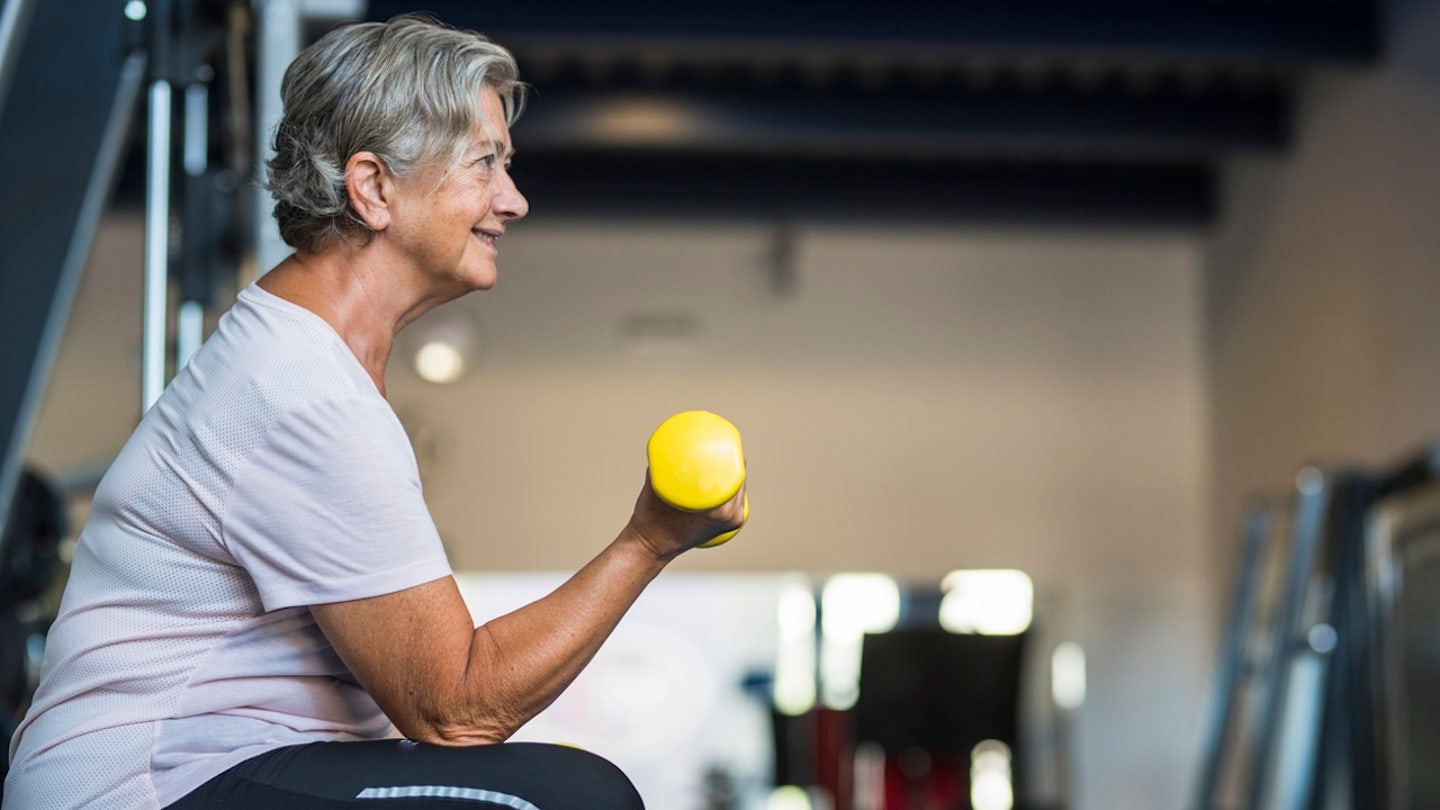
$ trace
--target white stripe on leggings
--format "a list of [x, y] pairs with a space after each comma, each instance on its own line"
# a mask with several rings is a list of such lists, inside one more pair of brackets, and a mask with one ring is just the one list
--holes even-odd
[[422, 785], [412, 786], [374, 787], [363, 789], [355, 798], [360, 799], [378, 799], [432, 797], [458, 799], [489, 803], [520, 810], [541, 810], [535, 805], [514, 795], [479, 789], [450, 786]]

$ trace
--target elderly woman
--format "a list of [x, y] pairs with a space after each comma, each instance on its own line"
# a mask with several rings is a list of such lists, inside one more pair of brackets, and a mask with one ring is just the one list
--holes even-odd
[[647, 584], [677, 555], [741, 523], [743, 494], [709, 513], [691, 514], [668, 508], [644, 483], [630, 520], [614, 540], [554, 594], [474, 628], [425, 505], [411, 447], [385, 397], [384, 370], [398, 331], [430, 308], [496, 282], [498, 241], [528, 208], [507, 170], [513, 151], [509, 133], [522, 93], [512, 56], [480, 35], [406, 17], [336, 29], [305, 51], [288, 70], [269, 181], [281, 233], [296, 252], [242, 293], [215, 333], [145, 417], [105, 477], [82, 535], [33, 704], [12, 742], [6, 808], [420, 807], [429, 802], [551, 810], [641, 807], [639, 796], [622, 773], [600, 758], [568, 747], [502, 742], [549, 703], [578, 675]]

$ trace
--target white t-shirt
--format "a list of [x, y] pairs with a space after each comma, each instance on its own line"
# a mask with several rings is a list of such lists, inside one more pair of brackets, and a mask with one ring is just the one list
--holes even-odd
[[386, 737], [389, 721], [354, 679], [317, 627], [307, 606], [392, 593], [451, 574], [439, 537], [424, 502], [413, 451], [396, 416], [352, 353], [328, 324], [312, 313], [251, 285], [147, 415], [102, 480], [81, 537], [58, 618], [49, 635], [39, 690], [11, 745], [12, 766], [4, 792], [4, 808], [155, 808], [171, 803], [232, 765], [275, 747], [316, 741]]

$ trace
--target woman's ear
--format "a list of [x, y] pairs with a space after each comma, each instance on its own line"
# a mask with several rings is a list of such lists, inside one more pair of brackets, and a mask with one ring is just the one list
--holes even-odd
[[390, 206], [393, 201], [393, 176], [386, 164], [373, 152], [363, 151], [350, 156], [345, 165], [345, 184], [351, 206], [363, 222], [374, 232], [384, 231], [390, 224], [391, 213]]

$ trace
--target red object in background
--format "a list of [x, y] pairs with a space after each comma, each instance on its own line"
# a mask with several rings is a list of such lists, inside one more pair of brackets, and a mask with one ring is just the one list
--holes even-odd
[[848, 712], [817, 707], [813, 710], [815, 741], [814, 747], [816, 783], [833, 797], [836, 809], [852, 807], [852, 769], [854, 757], [854, 744], [852, 734], [852, 718]]
[[776, 762], [775, 778], [777, 783], [820, 789], [832, 800], [835, 810], [849, 810], [853, 805], [853, 772], [854, 750], [852, 718], [848, 712], [817, 707], [799, 716], [786, 716], [777, 712], [772, 715], [775, 730]]
[[[968, 775], [968, 757], [951, 752], [937, 752], [916, 747], [885, 753], [882, 810], [970, 810]], [[833, 798], [835, 810], [848, 810], [855, 805], [855, 748], [852, 713], [816, 707], [807, 717], [811, 740], [811, 767], [815, 786], [821, 788]]]
[[962, 756], [938, 753], [919, 748], [911, 748], [896, 752], [887, 752], [884, 770], [884, 810], [969, 810], [968, 774]]

